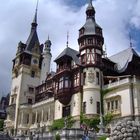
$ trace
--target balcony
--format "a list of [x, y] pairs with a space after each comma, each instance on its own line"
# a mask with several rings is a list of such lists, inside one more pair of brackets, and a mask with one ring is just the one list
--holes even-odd
[[66, 105], [70, 102], [72, 94], [71, 89], [72, 88], [61, 88], [63, 89], [59, 89], [57, 93], [55, 94], [55, 98], [59, 100], [62, 104]]
[[67, 72], [71, 71], [71, 67], [69, 66], [65, 66], [58, 68], [56, 72], [57, 74], [60, 73], [64, 72], [65, 71], [69, 71]]
[[130, 82], [130, 78], [126, 78], [126, 79], [119, 80], [118, 78], [118, 81], [112, 82], [110, 80], [109, 84], [105, 85], [104, 88], [105, 89], [117, 87], [123, 85], [131, 83]]
[[22, 103], [24, 104], [20, 104], [20, 108], [23, 109], [31, 109], [32, 108], [32, 104], [26, 103]]

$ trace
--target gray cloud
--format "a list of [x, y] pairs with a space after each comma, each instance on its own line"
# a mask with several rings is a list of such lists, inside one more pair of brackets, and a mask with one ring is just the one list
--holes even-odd
[[[22, 1], [18, 0], [1, 0], [0, 11], [1, 15], [0, 16], [0, 61], [0, 92], [4, 92], [7, 93], [10, 89], [12, 62], [11, 62], [15, 55], [18, 42], [21, 40], [25, 43], [30, 31], [30, 25], [32, 21], [34, 14], [36, 3], [34, 0], [26, 0]], [[38, 17], [38, 34], [40, 39], [40, 43], [45, 42], [49, 35], [52, 42], [52, 48], [53, 60], [66, 46], [66, 34], [68, 30], [70, 34], [69, 46], [73, 48], [78, 50], [77, 37], [78, 39], [78, 29], [84, 24], [85, 20], [85, 10], [86, 6], [80, 7], [75, 7], [66, 4], [64, 0], [40, 0], [39, 4]], [[128, 0], [96, 0], [94, 3], [96, 11], [96, 19], [99, 24], [103, 29], [105, 39], [105, 43], [108, 49], [108, 54], [110, 55], [119, 51], [125, 48], [129, 47], [128, 31], [129, 33], [128, 25], [135, 26], [138, 30], [140, 27], [140, 25], [138, 9], [140, 9], [140, 2], [137, 0], [130, 0], [128, 3]], [[55, 65], [52, 61], [52, 68], [55, 69]]]

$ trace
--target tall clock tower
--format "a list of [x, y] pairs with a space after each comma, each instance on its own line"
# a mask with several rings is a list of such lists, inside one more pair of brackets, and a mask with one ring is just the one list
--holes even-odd
[[101, 68], [103, 51], [103, 47], [104, 39], [102, 33], [102, 28], [96, 23], [95, 16], [95, 10], [92, 4], [92, 0], [89, 0], [89, 2], [86, 11], [86, 21], [84, 25], [79, 31], [79, 37], [78, 39], [80, 56], [81, 64], [83, 67], [83, 75], [84, 79], [83, 86], [83, 111], [88, 117], [96, 115], [100, 113], [100, 97], [101, 77], [102, 73]]
[[10, 99], [10, 104], [8, 104], [12, 107], [13, 105], [15, 109], [14, 110], [12, 115], [12, 109], [10, 109], [8, 115], [7, 119], [12, 122], [14, 122], [10, 124], [14, 124], [13, 128], [15, 131], [15, 135], [18, 126], [19, 114], [19, 108], [21, 104], [30, 104], [34, 103], [35, 97], [34, 90], [35, 86], [39, 85], [40, 81], [40, 75], [42, 56], [41, 56], [43, 48], [43, 47], [44, 46], [40, 45], [37, 33], [37, 11], [36, 11], [34, 19], [31, 25], [31, 31], [26, 43], [19, 42], [17, 51], [15, 59], [13, 60], [12, 79], [12, 83]]

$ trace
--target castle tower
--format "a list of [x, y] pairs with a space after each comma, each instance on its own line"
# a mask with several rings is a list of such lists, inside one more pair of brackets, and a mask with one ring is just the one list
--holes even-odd
[[87, 114], [87, 116], [91, 117], [95, 115], [100, 114], [100, 97], [101, 77], [102, 73], [101, 68], [103, 51], [102, 47], [104, 42], [104, 39], [102, 35], [102, 28], [96, 23], [95, 16], [95, 10], [92, 4], [92, 0], [89, 0], [89, 2], [86, 11], [86, 22], [83, 27], [79, 30], [79, 38], [78, 38], [80, 57], [81, 64], [83, 67], [83, 79], [84, 77], [83, 86], [83, 113]]
[[52, 54], [51, 53], [51, 41], [49, 39], [48, 37], [48, 39], [45, 43], [45, 47], [44, 51], [42, 55], [43, 57], [41, 71], [41, 75], [40, 84], [45, 82], [47, 74], [50, 72], [50, 66]]
[[26, 44], [19, 42], [17, 51], [16, 56], [13, 61], [12, 78], [12, 83], [10, 99], [10, 104], [9, 102], [10, 107], [13, 106], [14, 110], [11, 110], [11, 108], [9, 108], [7, 120], [11, 121], [11, 125], [13, 123], [14, 125], [12, 129], [16, 130], [15, 131], [15, 135], [17, 133], [19, 116], [19, 109], [21, 104], [30, 104], [34, 103], [35, 97], [34, 91], [34, 87], [38, 85], [40, 81], [40, 77], [41, 61], [41, 56], [43, 48], [43, 45], [40, 45], [37, 33], [37, 10], [36, 8], [35, 16], [31, 25], [31, 31], [27, 40]]

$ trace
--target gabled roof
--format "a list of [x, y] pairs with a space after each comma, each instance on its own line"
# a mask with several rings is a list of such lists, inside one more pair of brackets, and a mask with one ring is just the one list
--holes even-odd
[[76, 56], [80, 53], [79, 52], [71, 48], [67, 47], [68, 48], [65, 48], [62, 52], [54, 61], [56, 62], [60, 59], [65, 56], [69, 56], [70, 57], [74, 60], [76, 64], [80, 64], [79, 58]]
[[118, 72], [120, 72], [120, 73], [125, 71], [130, 61], [131, 63], [133, 56], [135, 56], [139, 57], [139, 56], [133, 48], [129, 47], [129, 48], [118, 53], [108, 58], [110, 59], [110, 60], [116, 63], [116, 67]]

